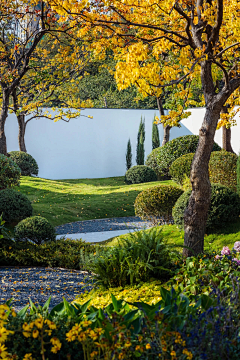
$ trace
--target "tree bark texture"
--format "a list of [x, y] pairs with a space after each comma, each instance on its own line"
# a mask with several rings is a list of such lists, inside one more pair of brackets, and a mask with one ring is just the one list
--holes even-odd
[[[164, 145], [168, 142], [169, 142], [171, 126], [162, 124], [163, 126], [163, 133], [164, 131], [163, 137], [162, 146]], [[163, 114], [164, 116], [164, 110], [162, 105], [162, 101], [161, 98], [157, 98], [157, 102], [158, 108], [160, 115], [160, 119]]]
[[221, 108], [216, 106], [217, 107], [207, 107], [206, 112], [202, 126], [199, 132], [199, 143], [192, 163], [190, 179], [192, 184], [192, 192], [190, 197], [188, 206], [184, 214], [184, 228], [185, 232], [184, 239], [184, 246], [188, 247], [183, 249], [183, 256], [189, 256], [203, 252], [205, 231], [208, 211], [211, 199], [211, 190], [208, 169], [208, 165], [214, 141], [214, 137], [218, 120], [220, 115]]
[[231, 128], [226, 128], [226, 126], [223, 126], [222, 129], [222, 148], [227, 151], [230, 152], [234, 153], [234, 152], [231, 145]]
[[26, 131], [25, 115], [23, 114], [21, 114], [17, 116], [18, 124], [18, 136], [19, 150], [25, 152], [27, 152], [25, 142], [25, 129]]
[[[222, 129], [222, 148], [227, 151], [230, 152], [234, 153], [234, 152], [231, 145], [231, 128], [228, 128], [227, 130], [226, 126], [223, 126]], [[227, 106], [223, 106], [221, 112], [222, 113], [228, 113], [228, 109]]]
[[170, 131], [171, 127], [168, 125], [164, 126], [164, 123], [163, 125], [163, 130], [164, 132], [163, 137], [162, 146], [166, 144], [168, 142], [169, 142], [170, 135]]
[[3, 90], [2, 93], [2, 108], [0, 114], [0, 153], [6, 155], [7, 157], [7, 145], [5, 133], [5, 125], [8, 114], [9, 100], [9, 95], [7, 91]]

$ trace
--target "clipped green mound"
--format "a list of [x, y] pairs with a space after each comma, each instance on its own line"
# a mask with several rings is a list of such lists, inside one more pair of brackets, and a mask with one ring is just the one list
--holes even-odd
[[30, 154], [20, 151], [13, 151], [9, 153], [12, 160], [18, 165], [21, 170], [21, 175], [26, 176], [36, 175], [37, 177], [39, 169], [36, 161]]
[[149, 167], [144, 165], [137, 165], [132, 167], [126, 172], [125, 177], [125, 179], [126, 183], [131, 184], [136, 184], [141, 183], [152, 182], [157, 181], [157, 176], [155, 172]]
[[54, 227], [48, 222], [48, 220], [40, 216], [34, 216], [25, 219], [18, 223], [14, 230], [14, 236], [16, 241], [26, 241], [30, 240], [39, 245], [43, 243], [48, 241], [52, 241], [56, 240], [56, 235]]
[[[207, 231], [212, 231], [220, 229], [225, 227], [230, 223], [235, 221], [239, 218], [240, 212], [240, 199], [239, 195], [230, 189], [225, 186], [218, 184], [211, 184], [211, 201], [208, 213], [207, 226]], [[184, 212], [188, 205], [190, 194], [191, 196], [191, 190], [188, 190], [181, 195], [177, 201], [173, 209], [172, 213], [175, 224], [182, 228], [184, 227]]]
[[[163, 146], [156, 149], [149, 154], [146, 161], [146, 165], [150, 166], [154, 165], [154, 169], [158, 177], [170, 177], [169, 170], [171, 165], [175, 160], [183, 155], [190, 153], [195, 153], [199, 140], [199, 136], [195, 135], [188, 135], [179, 137], [172, 140]], [[213, 151], [219, 151], [221, 150], [220, 146], [214, 143], [213, 147]]]
[[184, 191], [179, 188], [174, 186], [168, 185], [170, 186], [164, 185], [160, 185], [145, 190], [140, 193], [137, 197], [134, 204], [135, 211], [135, 215], [140, 217], [143, 219], [150, 219], [154, 223], [165, 221], [169, 222], [172, 218], [172, 209], [177, 200]]

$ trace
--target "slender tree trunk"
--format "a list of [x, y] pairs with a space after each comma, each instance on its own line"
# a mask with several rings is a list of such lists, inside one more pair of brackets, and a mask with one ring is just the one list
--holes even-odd
[[214, 141], [214, 137], [218, 120], [220, 116], [221, 106], [210, 104], [212, 105], [207, 106], [206, 112], [202, 126], [199, 132], [199, 143], [192, 163], [190, 180], [192, 184], [192, 192], [190, 197], [188, 206], [184, 214], [184, 228], [185, 232], [184, 239], [184, 245], [191, 249], [184, 248], [183, 252], [183, 256], [187, 257], [202, 252], [204, 247], [204, 236], [206, 227], [207, 215], [211, 199], [211, 190], [208, 169], [208, 165]]
[[9, 102], [9, 93], [5, 90], [3, 90], [2, 93], [2, 108], [0, 114], [0, 153], [6, 155], [7, 157], [7, 146], [5, 132], [5, 125], [8, 114]]
[[223, 126], [222, 129], [222, 148], [227, 151], [230, 152], [234, 153], [234, 152], [231, 145], [231, 128], [226, 128], [226, 126]]
[[[234, 152], [231, 145], [231, 128], [227, 129], [226, 126], [223, 126], [222, 129], [222, 148], [227, 151], [230, 152], [234, 153]], [[228, 108], [227, 106], [223, 106], [221, 112], [227, 114], [228, 112]]]
[[20, 110], [18, 101], [18, 97], [16, 89], [15, 89], [12, 94], [13, 104], [14, 112], [17, 118], [18, 124], [18, 136], [19, 150], [25, 152], [27, 152], [25, 142], [25, 133], [26, 127], [25, 118], [25, 114], [23, 113], [21, 114], [19, 110]]
[[[162, 146], [166, 144], [168, 142], [169, 142], [171, 126], [162, 124], [163, 126], [163, 133], [164, 131], [163, 137]], [[164, 115], [164, 110], [162, 104], [161, 98], [157, 98], [157, 102], [160, 115], [161, 118], [161, 115]]]
[[163, 124], [163, 128], [164, 132], [163, 137], [162, 146], [165, 145], [168, 141], [169, 143], [170, 133], [171, 127], [168, 125], [164, 126]]
[[25, 115], [23, 114], [21, 114], [17, 116], [18, 124], [18, 130], [19, 130], [18, 134], [19, 150], [25, 152], [27, 152], [25, 142], [25, 129], [26, 131]]

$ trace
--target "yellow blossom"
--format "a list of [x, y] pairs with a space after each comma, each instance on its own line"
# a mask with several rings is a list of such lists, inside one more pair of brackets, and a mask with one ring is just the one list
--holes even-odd
[[34, 331], [33, 329], [32, 336], [33, 338], [37, 338], [39, 334], [39, 332], [36, 328]]
[[146, 343], [146, 348], [147, 350], [151, 349], [151, 345], [148, 343], [147, 345]]

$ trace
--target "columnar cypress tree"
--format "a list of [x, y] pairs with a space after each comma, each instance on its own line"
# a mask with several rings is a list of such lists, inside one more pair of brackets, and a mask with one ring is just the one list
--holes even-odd
[[157, 125], [155, 123], [155, 115], [154, 117], [152, 129], [152, 150], [154, 150], [156, 148], [160, 147], [160, 144], [159, 133]]
[[141, 119], [138, 132], [137, 142], [136, 157], [136, 161], [137, 165], [144, 165], [144, 150], [145, 132], [145, 119], [143, 120], [141, 116]]
[[129, 138], [127, 145], [126, 160], [126, 168], [127, 170], [131, 168], [132, 164], [132, 156], [131, 143]]

